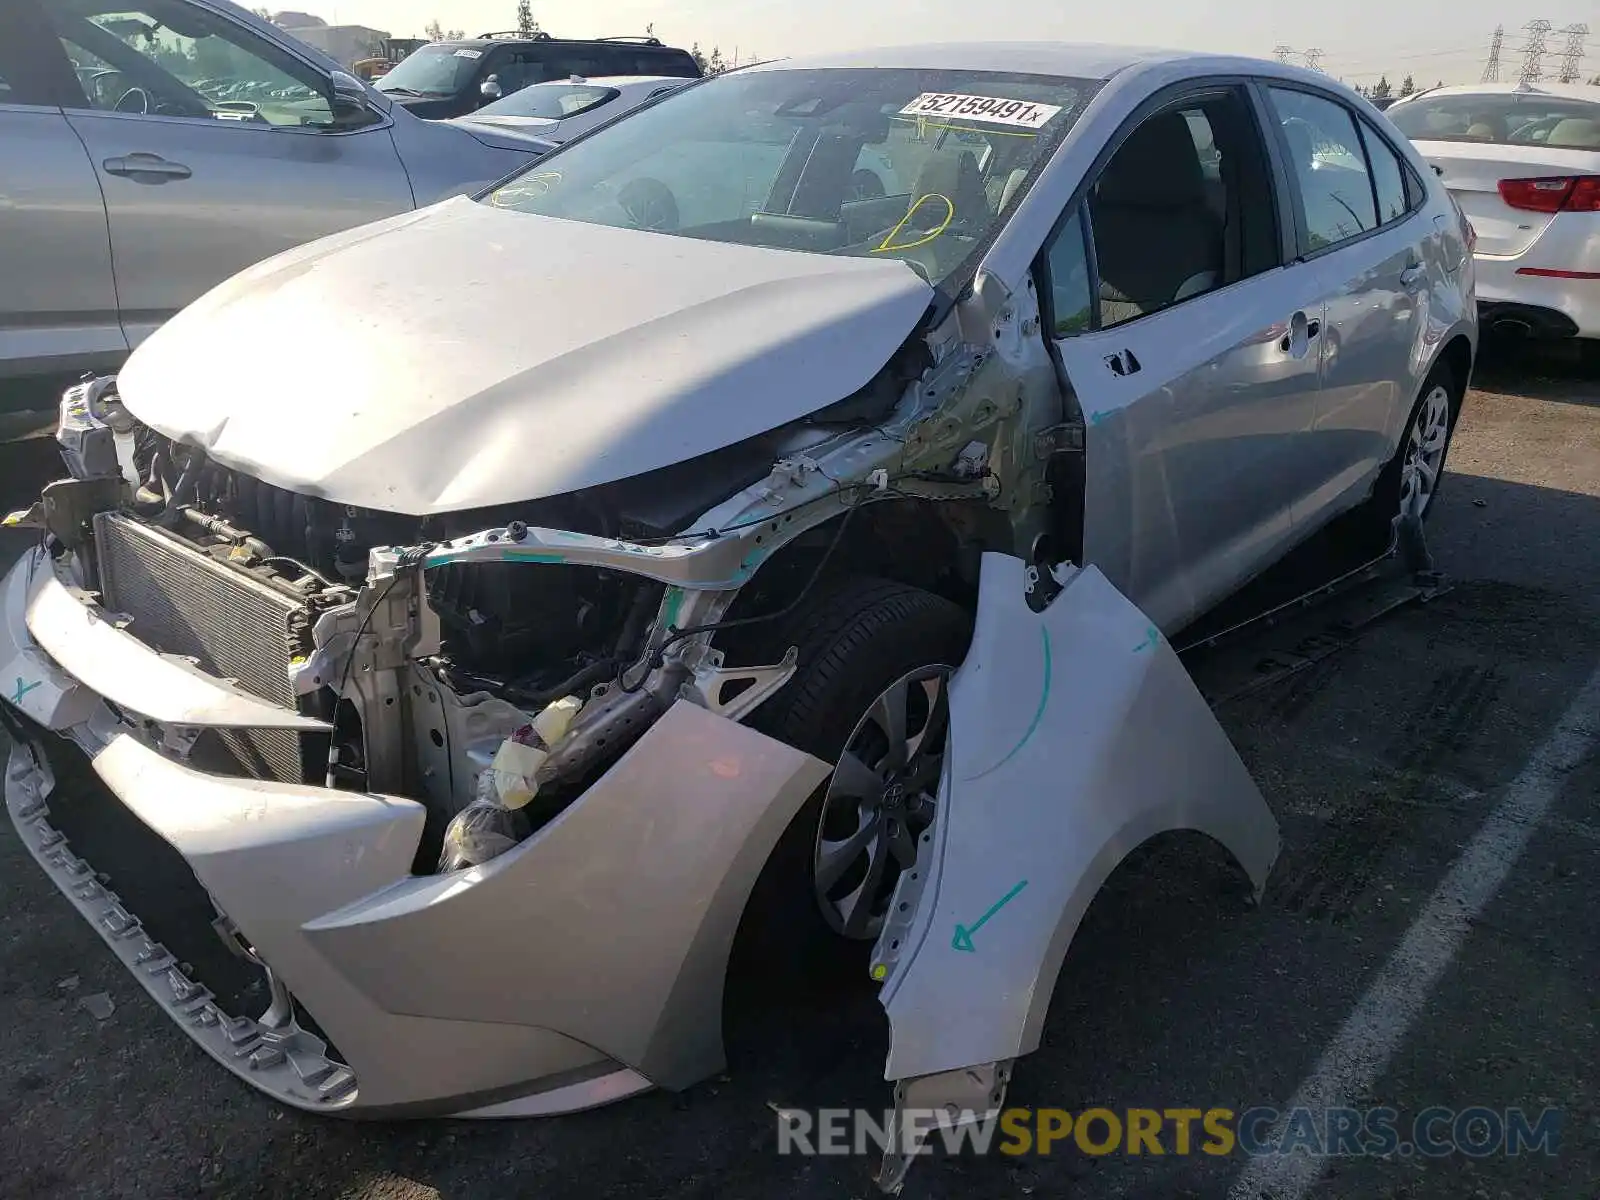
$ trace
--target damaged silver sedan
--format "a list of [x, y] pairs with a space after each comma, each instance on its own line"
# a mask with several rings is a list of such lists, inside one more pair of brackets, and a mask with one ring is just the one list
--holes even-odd
[[[866, 941], [893, 1037], [886, 1071], [903, 1106], [979, 1115], [999, 1107], [1013, 1060], [1032, 1051], [1071, 935], [1102, 882], [1142, 842], [1175, 829], [1209, 834], [1260, 889], [1279, 849], [1276, 822], [1168, 640], [1337, 517], [1366, 522], [1378, 537], [1431, 503], [1477, 343], [1464, 226], [1431, 172], [1376, 114], [1322, 76], [1245, 60], [986, 44], [762, 66], [692, 86], [565, 147], [496, 189], [290, 251], [217, 288], [148, 340], [121, 374], [68, 392], [58, 435], [71, 474], [9, 523], [41, 530], [0, 594], [0, 667], [14, 743], [6, 802], [28, 848], [149, 992], [220, 1064], [287, 1104], [326, 1113], [507, 1116], [576, 1111], [654, 1087], [683, 1089], [723, 1068], [722, 991], [733, 939], [771, 897], [796, 904], [819, 938]], [[265, 980], [265, 1011], [232, 1012], [61, 834], [76, 796], [54, 786], [63, 738], [199, 881], [210, 922]], [[880, 1182], [898, 1188], [911, 1147], [899, 1146]]]

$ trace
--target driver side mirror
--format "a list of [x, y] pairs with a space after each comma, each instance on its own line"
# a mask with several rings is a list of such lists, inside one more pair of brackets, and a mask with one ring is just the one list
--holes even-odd
[[343, 71], [335, 71], [331, 77], [330, 100], [334, 127], [341, 129], [355, 128], [371, 123], [375, 116], [365, 87], [359, 79]]
[[480, 85], [480, 94], [486, 102], [496, 101], [502, 98], [504, 93], [498, 75], [490, 74]]

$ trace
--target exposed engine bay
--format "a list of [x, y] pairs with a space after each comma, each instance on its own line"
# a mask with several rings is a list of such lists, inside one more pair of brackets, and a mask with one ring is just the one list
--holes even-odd
[[[1006, 516], [997, 465], [1043, 481], [1056, 443], [1040, 440], [1022, 462], [1011, 445], [974, 439], [1010, 417], [1040, 418], [965, 397], [984, 358], [951, 341], [935, 367], [918, 341], [858, 394], [806, 420], [634, 479], [511, 506], [420, 517], [361, 508], [279, 488], [146, 427], [124, 408], [109, 378], [80, 385], [64, 403], [60, 442], [79, 485], [119, 476], [120, 505], [86, 493], [68, 505], [64, 542], [84, 551], [107, 608], [131, 617], [130, 630], [156, 648], [328, 724], [332, 732], [207, 731], [189, 753], [208, 770], [426, 799], [431, 819], [417, 867], [435, 854], [446, 824], [472, 802], [499, 749], [547, 707], [566, 699], [582, 710], [539, 768], [539, 803], [524, 813], [523, 837], [559, 813], [682, 696], [739, 720], [786, 684], [796, 665], [760, 628], [793, 608], [827, 568], [870, 570], [894, 563], [897, 575], [970, 603], [981, 553], [1041, 519], [1037, 504]], [[924, 420], [952, 396], [966, 412]]]

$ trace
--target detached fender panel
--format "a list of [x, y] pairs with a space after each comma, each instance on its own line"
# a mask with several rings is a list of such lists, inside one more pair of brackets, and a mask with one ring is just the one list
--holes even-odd
[[1175, 654], [1153, 624], [1093, 567], [1076, 571], [1043, 614], [1031, 611], [1025, 596], [1027, 567], [1015, 558], [991, 554], [984, 557], [974, 642], [950, 686], [951, 738], [926, 879], [901, 881], [916, 902], [910, 922], [887, 927], [876, 958], [893, 1039], [885, 1076], [896, 1081], [1009, 1060], [1035, 1049], [1066, 949], [1087, 907], [1117, 864], [1143, 841], [1166, 831], [1197, 830], [1225, 846], [1261, 890], [1279, 849], [1278, 826], [1233, 747]]

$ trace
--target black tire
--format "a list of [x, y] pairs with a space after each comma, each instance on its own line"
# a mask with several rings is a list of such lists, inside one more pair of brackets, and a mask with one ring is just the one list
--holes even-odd
[[1443, 453], [1439, 467], [1439, 478], [1423, 516], [1425, 522], [1435, 509], [1446, 478], [1449, 452], [1459, 420], [1463, 398], [1462, 387], [1449, 363], [1440, 360], [1432, 369], [1421, 387], [1406, 421], [1395, 455], [1385, 467], [1376, 484], [1372, 503], [1374, 526], [1381, 522], [1385, 533], [1390, 528], [1399, 511], [1402, 497], [1403, 473], [1411, 435], [1429, 397], [1435, 389], [1442, 387], [1449, 396], [1449, 424]]
[[[791, 646], [798, 647], [798, 672], [788, 685], [750, 718], [751, 726], [832, 764], [867, 709], [890, 684], [922, 666], [960, 664], [970, 640], [971, 622], [964, 609], [930, 592], [874, 577], [845, 578], [812, 596], [771, 639], [768, 649], [779, 656]], [[841, 962], [840, 949], [855, 945], [856, 953], [841, 956], [849, 964], [862, 955], [861, 943], [846, 943], [829, 929], [812, 893], [813, 847], [828, 785], [824, 780], [783, 835], [754, 889], [741, 932], [741, 951], [755, 954], [763, 974], [826, 971], [825, 962]]]

